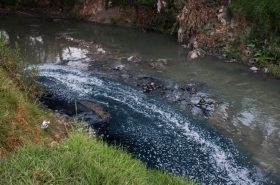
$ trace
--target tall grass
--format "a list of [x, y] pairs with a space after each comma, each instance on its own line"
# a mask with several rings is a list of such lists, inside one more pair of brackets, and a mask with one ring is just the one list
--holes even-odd
[[[261, 67], [266, 67], [274, 70], [269, 70], [270, 73], [275, 76], [280, 77], [280, 67], [279, 69], [280, 63], [280, 0], [256, 0], [252, 1], [248, 0], [234, 0], [230, 5], [227, 10], [228, 17], [236, 20], [239, 24], [244, 26], [240, 29], [246, 30], [244, 28], [249, 26], [250, 30], [249, 34], [245, 33], [245, 38], [242, 40], [240, 48], [249, 47], [252, 52], [250, 56], [252, 58], [257, 58], [257, 64]], [[273, 66], [273, 68], [270, 67]]]
[[14, 150], [18, 147], [29, 142], [38, 143], [46, 139], [43, 134], [40, 128], [40, 124], [45, 117], [50, 117], [48, 113], [38, 109], [38, 102], [35, 101], [37, 95], [39, 95], [41, 91], [35, 81], [38, 72], [36, 68], [30, 69], [26, 69], [27, 65], [21, 58], [19, 53], [19, 49], [12, 49], [6, 46], [3, 37], [0, 33], [0, 111], [0, 156]]
[[179, 177], [173, 177], [163, 172], [152, 170], [147, 170], [146, 165], [137, 160], [132, 158], [133, 157], [120, 149], [109, 145], [104, 142], [88, 139], [85, 134], [79, 133], [77, 131], [71, 133], [68, 140], [66, 140], [57, 145], [52, 148], [41, 145], [34, 147], [31, 145], [21, 148], [15, 153], [11, 154], [7, 158], [0, 160], [0, 183], [5, 184], [63, 184], [69, 184], [124, 185], [146, 185], [151, 184], [178, 185], [182, 184], [189, 185], [194, 185], [195, 183]]

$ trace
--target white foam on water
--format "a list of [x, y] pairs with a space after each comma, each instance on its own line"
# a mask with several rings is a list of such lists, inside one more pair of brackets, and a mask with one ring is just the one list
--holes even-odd
[[[103, 80], [91, 74], [87, 71], [82, 71], [66, 66], [62, 66], [45, 64], [40, 66], [40, 76], [50, 77], [53, 78], [73, 91], [79, 94], [80, 99], [81, 98], [93, 95], [96, 96], [103, 96], [124, 104], [135, 111], [142, 114], [147, 117], [151, 117], [160, 120], [164, 127], [171, 131], [175, 128], [183, 130], [183, 137], [187, 138], [188, 141], [195, 143], [199, 146], [199, 150], [209, 157], [209, 162], [212, 167], [216, 170], [216, 174], [220, 175], [219, 178], [223, 179], [229, 184], [260, 184], [252, 179], [252, 171], [239, 165], [232, 154], [239, 154], [235, 149], [224, 149], [216, 143], [220, 141], [207, 136], [207, 133], [195, 126], [195, 124], [191, 124], [192, 120], [179, 114], [170, 106], [155, 99], [148, 98], [146, 95], [128, 86], [126, 86], [117, 82]], [[167, 165], [167, 166], [172, 165], [167, 163], [163, 164], [159, 163], [158, 166]], [[160, 154], [161, 151], [154, 151]], [[66, 93], [65, 96], [69, 96]], [[211, 173], [209, 176], [213, 176]]]
[[[62, 52], [62, 58], [66, 60], [77, 60], [83, 58], [85, 58], [87, 53], [88, 53], [88, 50], [74, 47], [66, 47], [68, 48], [64, 48]], [[56, 58], [60, 59], [59, 56]]]
[[200, 147], [202, 147], [202, 151], [204, 151], [208, 153], [211, 152], [211, 156], [213, 156], [209, 159], [211, 160], [211, 164], [215, 166], [216, 169], [219, 169], [216, 171], [226, 171], [227, 173], [227, 181], [232, 183], [235, 184], [258, 184], [251, 179], [250, 178], [250, 174], [251, 172], [247, 169], [243, 167], [238, 166], [234, 160], [231, 152], [225, 152], [222, 148], [218, 146], [214, 143], [208, 141], [201, 137], [201, 135], [197, 134], [192, 134], [188, 136], [192, 138], [195, 140], [199, 143], [204, 144]]
[[[79, 70], [71, 68], [71, 67], [65, 66], [54, 65], [44, 64], [45, 65], [40, 65], [40, 75], [42, 76], [51, 77], [57, 80], [67, 87], [73, 91], [77, 92], [79, 94], [79, 98], [87, 95], [91, 93], [93, 85], [98, 86], [102, 86], [103, 82], [97, 78], [95, 77], [89, 76], [89, 73], [85, 73]], [[71, 69], [71, 74], [69, 71]]]

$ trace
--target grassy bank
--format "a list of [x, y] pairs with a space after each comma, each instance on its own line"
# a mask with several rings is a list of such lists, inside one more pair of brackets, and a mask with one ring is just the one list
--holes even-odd
[[40, 88], [33, 82], [38, 72], [36, 69], [25, 70], [26, 65], [20, 57], [18, 48], [14, 50], [5, 46], [3, 37], [0, 33], [0, 111], [0, 155], [4, 155], [8, 152], [12, 151], [24, 144], [31, 142], [35, 144], [47, 140], [40, 128], [40, 124], [46, 117], [50, 117], [48, 113], [38, 109], [38, 102], [35, 101], [35, 97], [41, 93]]
[[175, 177], [172, 177], [159, 171], [151, 170], [147, 170], [145, 165], [139, 161], [134, 159], [130, 155], [115, 147], [109, 146], [104, 142], [88, 139], [83, 133], [74, 132], [69, 135], [69, 139], [52, 148], [39, 145], [34, 148], [31, 144], [23, 148], [20, 148], [18, 152], [9, 156], [4, 160], [0, 161], [1, 168], [0, 171], [2, 183], [7, 184], [40, 184], [44, 183], [51, 184], [133, 184], [139, 185], [143, 184], [194, 184], [183, 179]]
[[[0, 34], [0, 137], [0, 184], [122, 184], [134, 184], [138, 185], [155, 184], [194, 184], [194, 182], [189, 182], [185, 179], [178, 177], [173, 177], [160, 171], [154, 170], [147, 170], [146, 164], [142, 163], [123, 150], [113, 146], [109, 146], [104, 142], [87, 138], [86, 132], [75, 131], [69, 132], [69, 139], [58, 142], [59, 141], [53, 137], [61, 131], [60, 126], [54, 116], [49, 111], [40, 109], [40, 105], [36, 99], [41, 93], [40, 87], [34, 82], [38, 74], [37, 68], [26, 69], [27, 65], [21, 58], [19, 54], [19, 49], [12, 49], [4, 45], [4, 39]], [[42, 121], [47, 119], [52, 121], [49, 128], [44, 130], [40, 128]]]

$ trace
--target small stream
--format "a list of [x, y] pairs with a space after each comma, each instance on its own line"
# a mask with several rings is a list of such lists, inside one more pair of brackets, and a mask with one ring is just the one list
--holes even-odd
[[[154, 33], [143, 33], [139, 30], [119, 28], [82, 22], [45, 20], [26, 18], [0, 16], [0, 31], [9, 37], [11, 45], [17, 41], [21, 49], [26, 49], [26, 59], [31, 63], [40, 62], [41, 82], [50, 89], [54, 90], [57, 98], [70, 103], [80, 99], [95, 102], [107, 108], [112, 117], [104, 135], [109, 142], [120, 144], [151, 166], [160, 168], [176, 174], [185, 175], [206, 184], [279, 184], [280, 170], [279, 132], [280, 124], [279, 106], [280, 102], [280, 90], [279, 81], [259, 73], [252, 73], [246, 66], [213, 56], [209, 56], [193, 61], [189, 61], [185, 58], [189, 50], [177, 44], [176, 37]], [[106, 65], [112, 67], [121, 66], [134, 75], [146, 75], [161, 79], [175, 89], [184, 85], [199, 84], [197, 96], [210, 98], [215, 100], [215, 110], [206, 116], [200, 109], [195, 107], [190, 109], [185, 106], [172, 103], [163, 96], [151, 93], [145, 94], [133, 84], [118, 80], [103, 72], [98, 72], [92, 60], [87, 57], [88, 52], [87, 48], [80, 48], [72, 42], [57, 40], [61, 35], [65, 35], [102, 45], [120, 58], [126, 58], [132, 56], [139, 56], [144, 60], [152, 60], [163, 59], [167, 60], [167, 65], [163, 67], [151, 67], [150, 63], [144, 62], [130, 62], [125, 59], [115, 60]], [[70, 61], [65, 65], [56, 65], [65, 60]], [[178, 91], [172, 93], [179, 97], [183, 95]], [[199, 99], [192, 98], [193, 103]]]

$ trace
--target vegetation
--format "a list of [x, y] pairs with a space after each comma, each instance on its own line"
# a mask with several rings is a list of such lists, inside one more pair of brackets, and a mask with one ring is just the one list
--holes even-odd
[[38, 104], [35, 100], [35, 97], [41, 94], [41, 90], [34, 80], [39, 71], [35, 68], [26, 68], [27, 66], [25, 62], [20, 58], [19, 49], [18, 47], [14, 50], [4, 45], [4, 38], [0, 33], [0, 110], [0, 155], [1, 155], [14, 150], [21, 145], [29, 142], [38, 143], [46, 139], [40, 129], [39, 125], [45, 117], [50, 117], [47, 113], [38, 109]]
[[55, 10], [59, 10], [69, 12], [73, 11], [76, 8], [74, 7], [79, 7], [82, 5], [82, 1], [78, 0], [49, 0], [45, 1], [29, 0], [20, 0], [22, 1], [14, 0], [0, 0], [0, 3], [2, 3], [7, 6], [8, 6], [13, 10], [29, 8], [36, 8], [38, 7], [43, 8], [47, 8]]
[[116, 1], [118, 0], [113, 0], [112, 2], [112, 6], [116, 6], [121, 7], [123, 17], [130, 17], [130, 23], [132, 23], [139, 27], [143, 30], [153, 30], [157, 31], [173, 33], [173, 26], [176, 21], [175, 16], [176, 18], [176, 10], [173, 3], [170, 1], [166, 1], [165, 0], [166, 4], [162, 4], [162, 8], [159, 14], [157, 11], [156, 5], [157, 1], [151, 0], [144, 0], [140, 1], [136, 0], [134, 1], [128, 0]]
[[[247, 47], [251, 51], [248, 57], [252, 58], [256, 58], [257, 64], [261, 67], [267, 67], [271, 73], [276, 76], [280, 76], [280, 68], [279, 70], [280, 62], [280, 1], [276, 0], [257, 0], [253, 1], [235, 0], [229, 5], [227, 12], [227, 16], [232, 19], [238, 22], [242, 25], [241, 29], [248, 27], [250, 28], [249, 32], [245, 36], [243, 40], [239, 40], [238, 46], [234, 48], [237, 49], [243, 45], [241, 48]], [[240, 32], [239, 35], [243, 35]]]
[[19, 149], [17, 153], [14, 153], [3, 160], [0, 160], [1, 169], [0, 170], [0, 178], [3, 184], [87, 184], [133, 184], [137, 185], [160, 184], [172, 184], [176, 185], [183, 184], [194, 184], [194, 182], [189, 182], [184, 179], [176, 177], [171, 178], [168, 174], [153, 170], [147, 170], [145, 165], [138, 160], [134, 159], [122, 150], [115, 147], [109, 146], [105, 142], [88, 139], [84, 134], [77, 132], [70, 133], [69, 139], [53, 147], [46, 147], [43, 145], [39, 145], [35, 148], [31, 145]]

